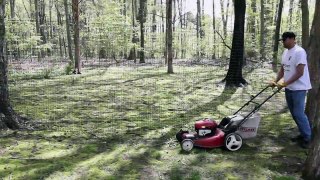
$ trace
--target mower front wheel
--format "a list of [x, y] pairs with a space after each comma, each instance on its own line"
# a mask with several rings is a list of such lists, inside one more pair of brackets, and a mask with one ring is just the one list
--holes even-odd
[[182, 150], [187, 151], [185, 152], [189, 152], [193, 149], [194, 145], [193, 141], [190, 139], [185, 139], [181, 142], [181, 146]]
[[242, 138], [239, 134], [235, 133], [232, 133], [228, 134], [225, 138], [225, 147], [230, 151], [235, 151], [239, 150], [242, 146], [243, 142]]

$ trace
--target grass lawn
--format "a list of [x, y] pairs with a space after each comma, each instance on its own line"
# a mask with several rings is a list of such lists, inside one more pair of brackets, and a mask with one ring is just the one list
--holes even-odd
[[[174, 66], [175, 74], [167, 75], [165, 66], [148, 64], [142, 65], [131, 65], [125, 64], [117, 66], [83, 69], [83, 75], [65, 75], [53, 76], [46, 79], [22, 73], [15, 73], [10, 75], [10, 83], [11, 101], [16, 111], [20, 114], [31, 119], [38, 127], [33, 131], [0, 131], [0, 179], [149, 179], [276, 179], [280, 180], [299, 179], [306, 152], [288, 139], [298, 133], [288, 112], [284, 98], [284, 93], [279, 93], [264, 105], [259, 112], [262, 118], [257, 137], [246, 141], [242, 148], [236, 152], [229, 152], [223, 148], [209, 149], [195, 149], [190, 153], [184, 153], [175, 139], [175, 135], [181, 128], [192, 130], [194, 122], [199, 119], [207, 117], [220, 121], [225, 115], [230, 115], [253, 95], [263, 88], [266, 82], [276, 75], [268, 68], [245, 69], [245, 79], [251, 82], [248, 86], [234, 90], [225, 90], [223, 84], [219, 83], [225, 77], [226, 71], [224, 67], [208, 65], [193, 65], [184, 63]], [[271, 89], [261, 97], [267, 97], [272, 91]]]

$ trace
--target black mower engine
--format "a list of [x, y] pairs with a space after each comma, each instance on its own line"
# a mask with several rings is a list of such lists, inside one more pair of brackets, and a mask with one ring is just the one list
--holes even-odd
[[217, 127], [218, 127], [218, 124], [214, 121], [210, 119], [206, 118], [205, 119], [197, 121], [195, 124], [195, 130], [199, 136], [205, 136], [214, 135]]

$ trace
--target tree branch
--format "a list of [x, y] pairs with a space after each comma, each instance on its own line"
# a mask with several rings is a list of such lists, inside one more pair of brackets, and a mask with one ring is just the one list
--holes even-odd
[[230, 46], [226, 44], [225, 40], [220, 33], [216, 30], [214, 30], [220, 37], [222, 39], [222, 43], [230, 50], [231, 50], [231, 47]]

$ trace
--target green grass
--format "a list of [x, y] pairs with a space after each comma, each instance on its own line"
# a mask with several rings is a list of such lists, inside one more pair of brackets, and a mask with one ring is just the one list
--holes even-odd
[[269, 79], [274, 76], [272, 70], [260, 69], [245, 73], [246, 79], [250, 81], [250, 85], [246, 87], [227, 91], [219, 82], [224, 78], [226, 72], [223, 68], [211, 66], [175, 66], [175, 74], [167, 75], [165, 67], [153, 67], [148, 65], [133, 67], [123, 66], [93, 69], [84, 69], [82, 75], [71, 75], [51, 76], [46, 79], [34, 75], [23, 78], [24, 74], [17, 74], [11, 75], [10, 83], [11, 100], [14, 107], [18, 113], [31, 119], [39, 127], [34, 131], [1, 131], [0, 146], [0, 179], [195, 179], [298, 179], [300, 175], [299, 165], [306, 156], [306, 151], [289, 142], [289, 138], [295, 131], [293, 122], [286, 108], [283, 93], [277, 95], [266, 104], [261, 110], [262, 121], [260, 125], [257, 138], [246, 141], [242, 149], [237, 152], [229, 152], [221, 148], [211, 149], [195, 149], [190, 153], [181, 152], [179, 144], [175, 140], [175, 133], [182, 128], [192, 130], [194, 121], [204, 117], [210, 117], [217, 120], [232, 113], [254, 94], [260, 90]]

